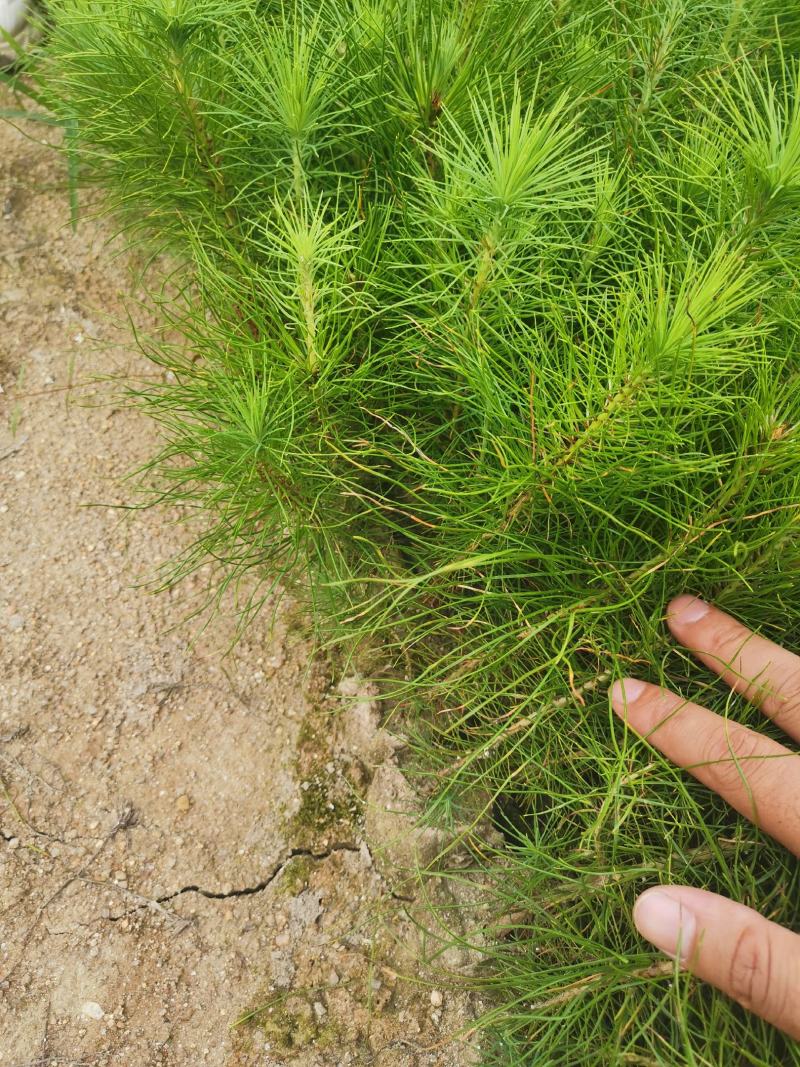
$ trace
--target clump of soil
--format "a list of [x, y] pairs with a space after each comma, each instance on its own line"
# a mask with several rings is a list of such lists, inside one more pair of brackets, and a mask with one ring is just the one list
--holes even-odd
[[315, 656], [290, 600], [277, 606], [273, 628], [258, 623], [229, 653], [236, 625], [222, 613], [204, 629], [183, 624], [205, 592], [202, 572], [173, 592], [153, 595], [143, 580], [185, 544], [190, 533], [165, 509], [132, 513], [124, 475], [157, 450], [156, 427], [118, 400], [121, 380], [154, 372], [114, 323], [124, 321], [130, 275], [125, 256], [112, 258], [107, 225], [86, 219], [70, 231], [63, 161], [51, 148], [26, 137], [57, 136], [31, 124], [23, 130], [0, 124], [0, 538], [0, 908], [0, 1065], [112, 1064], [127, 1067], [387, 1065], [460, 1065], [474, 1062], [475, 1043], [448, 1039], [468, 1025], [475, 1007], [465, 994], [447, 990], [419, 965], [420, 933], [364, 835], [365, 805], [377, 765], [392, 759], [393, 743], [380, 729], [375, 695], [358, 696], [358, 681], [337, 681]]

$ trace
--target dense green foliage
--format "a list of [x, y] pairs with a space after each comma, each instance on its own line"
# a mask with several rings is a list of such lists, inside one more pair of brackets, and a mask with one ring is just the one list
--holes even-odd
[[167, 499], [189, 503], [206, 530], [177, 573], [213, 557], [226, 584], [255, 569], [266, 580], [307, 566], [330, 629], [351, 639], [379, 636], [406, 680], [403, 698], [419, 724], [419, 767], [430, 775], [434, 816], [457, 820], [480, 794], [507, 835], [501, 857], [475, 846], [476, 865], [493, 870], [505, 930], [487, 953], [491, 1004], [487, 1064], [800, 1064], [798, 1049], [713, 991], [665, 971], [631, 928], [629, 907], [640, 888], [666, 878], [722, 891], [789, 925], [797, 923], [798, 875], [791, 857], [611, 719], [606, 682], [635, 671], [755, 724], [760, 716], [729, 697], [668, 639], [662, 620], [667, 597], [697, 591], [785, 643], [800, 639], [800, 64], [800, 8], [780, 0], [186, 0], [61, 0], [39, 86], [68, 126], [86, 178], [101, 182], [128, 228], [178, 263], [161, 300], [167, 333], [142, 343], [170, 374], [138, 395], [163, 426], [166, 446], [150, 470]]

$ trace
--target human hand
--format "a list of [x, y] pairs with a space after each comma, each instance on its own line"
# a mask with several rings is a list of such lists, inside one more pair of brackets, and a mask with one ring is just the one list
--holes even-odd
[[[668, 886], [649, 889], [637, 899], [632, 916], [640, 934], [701, 978], [708, 980], [743, 1006], [800, 1040], [800, 936], [770, 921], [748, 907], [712, 893], [690, 887]], [[640, 735], [800, 857], [800, 756], [769, 738], [654, 685], [630, 678], [615, 683], [611, 693], [612, 707]], [[723, 612], [692, 596], [679, 596], [669, 607], [668, 624], [679, 641], [796, 740], [800, 741], [800, 658], [751, 631]]]

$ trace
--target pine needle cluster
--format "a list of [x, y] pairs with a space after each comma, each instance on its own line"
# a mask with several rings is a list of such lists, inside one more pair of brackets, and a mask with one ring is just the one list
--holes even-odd
[[205, 525], [177, 574], [212, 559], [221, 564], [220, 587], [257, 572], [265, 583], [306, 568], [329, 627], [351, 640], [379, 638], [403, 677], [401, 697], [417, 725], [417, 761], [430, 786], [432, 817], [458, 824], [479, 801], [506, 835], [498, 854], [473, 834], [474, 864], [493, 885], [498, 914], [482, 978], [489, 991], [487, 1065], [800, 1064], [798, 1049], [720, 995], [665, 967], [631, 929], [630, 907], [639, 889], [667, 878], [723, 892], [790, 926], [797, 924], [798, 872], [786, 853], [613, 721], [606, 684], [635, 672], [754, 724], [758, 714], [731, 698], [668, 639], [662, 618], [668, 597], [698, 592], [784, 644], [800, 637], [800, 8], [778, 0], [61, 0], [33, 90], [65, 121], [85, 179], [99, 183], [130, 234], [177, 264], [161, 302], [166, 332], [142, 343], [168, 374], [138, 397], [163, 428], [165, 447], [150, 469], [164, 496], [189, 506]]

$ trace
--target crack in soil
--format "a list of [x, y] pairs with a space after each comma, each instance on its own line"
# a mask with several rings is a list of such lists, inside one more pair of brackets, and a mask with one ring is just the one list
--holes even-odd
[[99, 846], [78, 871], [71, 874], [45, 901], [38, 910], [32, 922], [21, 939], [21, 949], [17, 959], [6, 972], [0, 981], [0, 988], [10, 981], [24, 957], [25, 953], [37, 927], [49, 907], [58, 900], [71, 885], [82, 878], [117, 834], [134, 826], [136, 822], [136, 813], [132, 805], [128, 805], [121, 812], [116, 823], [106, 835]]
[[281, 874], [294, 859], [305, 858], [317, 862], [323, 862], [338, 852], [360, 852], [361, 846], [351, 842], [338, 842], [321, 852], [316, 852], [308, 848], [292, 848], [285, 857], [277, 863], [267, 877], [255, 885], [227, 891], [214, 891], [195, 885], [184, 886], [172, 892], [144, 902], [116, 916], [108, 916], [109, 921], [116, 922], [150, 906], [162, 906], [184, 895], [195, 893], [211, 900], [223, 900], [251, 896], [265, 891]]

